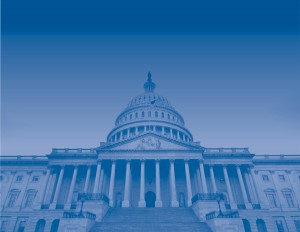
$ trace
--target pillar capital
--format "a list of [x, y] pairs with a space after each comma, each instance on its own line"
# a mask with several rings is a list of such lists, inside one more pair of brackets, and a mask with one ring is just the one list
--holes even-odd
[[184, 162], [187, 163], [188, 163], [190, 159], [184, 159]]
[[146, 159], [140, 159], [141, 164], [142, 163], [145, 163]]
[[160, 159], [155, 159], [155, 162], [158, 163], [160, 162]]
[[97, 164], [101, 164], [102, 162], [101, 158], [100, 160], [97, 160]]
[[174, 163], [175, 159], [169, 159], [170, 163]]

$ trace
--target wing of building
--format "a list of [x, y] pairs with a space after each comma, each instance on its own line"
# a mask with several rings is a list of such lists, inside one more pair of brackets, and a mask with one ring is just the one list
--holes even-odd
[[164, 96], [156, 93], [156, 87], [149, 72], [143, 93], [133, 98], [116, 119], [114, 128], [108, 134], [106, 142], [101, 142], [99, 146], [89, 149], [82, 148], [76, 149], [71, 148], [53, 149], [50, 154], [43, 156], [1, 156], [0, 190], [1, 200], [1, 231], [158, 231], [276, 231], [300, 231], [300, 155], [255, 156], [246, 148], [208, 148], [195, 141], [190, 131], [186, 128], [184, 119]]

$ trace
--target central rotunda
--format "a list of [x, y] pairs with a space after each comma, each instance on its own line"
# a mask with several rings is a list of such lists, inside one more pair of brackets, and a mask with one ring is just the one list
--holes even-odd
[[[144, 86], [145, 92], [133, 98], [129, 103], [125, 110], [120, 113], [115, 122], [115, 128], [107, 135], [107, 143], [102, 143], [97, 152], [103, 164], [110, 167], [110, 182], [108, 190], [108, 195], [111, 207], [179, 207], [190, 206], [192, 197], [192, 189], [197, 187], [192, 185], [190, 177], [190, 168], [194, 174], [196, 168], [200, 168], [199, 176], [204, 175], [204, 170], [203, 163], [199, 162], [202, 158], [203, 149], [199, 144], [193, 142], [193, 136], [184, 125], [184, 119], [172, 106], [169, 100], [155, 92], [156, 85], [152, 80], [150, 72], [148, 75], [148, 79]], [[197, 160], [196, 164], [190, 164], [191, 160]], [[208, 187], [203, 183], [204, 190]], [[111, 161], [111, 166], [106, 163]]]

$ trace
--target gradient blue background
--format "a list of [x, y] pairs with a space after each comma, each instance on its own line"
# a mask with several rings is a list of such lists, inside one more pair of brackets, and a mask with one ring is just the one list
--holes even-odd
[[167, 97], [173, 105], [183, 116], [196, 141], [207, 147], [249, 147], [252, 152], [259, 154], [300, 154], [300, 55], [299, 2], [295, 0], [235, 0], [225, 1], [217, 0], [203, 1], [90, 1], [76, 0], [71, 3], [67, 1], [49, 0], [40, 1], [3, 0], [2, 8], [2, 155], [33, 155], [50, 153], [52, 147], [71, 148], [98, 146], [100, 141], [106, 141], [106, 136], [113, 127], [115, 118], [124, 109], [131, 98], [143, 91], [142, 86], [146, 79], [147, 72], [151, 71], [159, 93]]

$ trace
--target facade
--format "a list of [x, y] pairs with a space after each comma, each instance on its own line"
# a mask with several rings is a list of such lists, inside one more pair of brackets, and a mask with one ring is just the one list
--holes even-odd
[[[200, 221], [208, 224], [212, 231], [226, 231], [224, 225], [221, 230], [216, 223], [227, 224], [228, 231], [300, 231], [300, 156], [283, 155], [275, 156], [255, 156], [246, 148], [209, 148], [201, 146], [199, 142], [195, 142], [191, 133], [185, 126], [184, 119], [173, 107], [167, 99], [155, 92], [156, 86], [149, 75], [144, 87], [144, 92], [131, 100], [126, 109], [122, 111], [115, 121], [115, 126], [107, 136], [107, 141], [92, 149], [53, 149], [50, 154], [43, 156], [1, 156], [0, 190], [1, 198], [1, 231], [87, 231], [93, 227], [93, 223], [101, 223], [108, 209], [119, 208], [191, 208]], [[69, 228], [76, 218], [80, 221], [74, 230]], [[237, 227], [240, 222], [244, 228]], [[78, 229], [80, 224], [82, 230]]]

